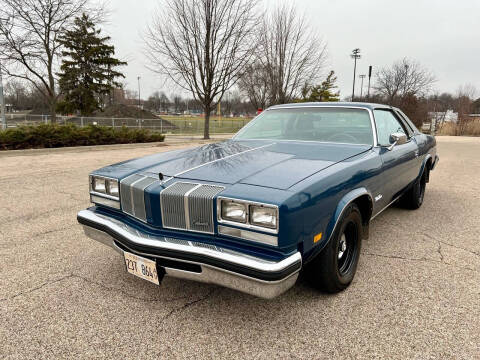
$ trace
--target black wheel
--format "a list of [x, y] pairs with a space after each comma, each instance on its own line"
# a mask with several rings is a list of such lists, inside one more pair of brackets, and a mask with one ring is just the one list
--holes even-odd
[[361, 214], [356, 204], [351, 204], [344, 212], [330, 241], [322, 251], [307, 267], [306, 272], [307, 278], [312, 285], [326, 292], [335, 293], [344, 290], [352, 281], [356, 271], [361, 247], [362, 231], [362, 221]]
[[426, 175], [425, 170], [419, 178], [415, 182], [410, 190], [409, 190], [402, 196], [401, 203], [406, 208], [414, 210], [420, 208], [423, 203], [425, 193], [426, 185]]

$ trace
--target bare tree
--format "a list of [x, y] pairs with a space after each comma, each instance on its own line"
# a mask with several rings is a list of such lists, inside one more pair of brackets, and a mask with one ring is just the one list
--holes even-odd
[[432, 86], [436, 80], [434, 76], [429, 70], [425, 68], [416, 61], [405, 58], [396, 62], [392, 66], [382, 68], [377, 74], [375, 88], [377, 92], [384, 96], [389, 104], [393, 104], [400, 99], [409, 96], [425, 96], [430, 91]]
[[475, 86], [471, 84], [466, 84], [459, 87], [457, 91], [456, 102], [456, 109], [458, 114], [458, 118], [456, 130], [457, 135], [465, 135], [467, 127], [472, 120], [469, 115], [471, 114], [473, 106], [473, 102], [477, 93]]
[[53, 122], [55, 119], [55, 111], [58, 98], [58, 93], [56, 87], [56, 76], [55, 72], [58, 66], [58, 58], [61, 52], [58, 37], [75, 17], [86, 11], [90, 11], [87, 7], [88, 0], [0, 0], [0, 59], [2, 69], [8, 76], [30, 82], [44, 98], [49, 107]]
[[242, 73], [238, 84], [239, 88], [245, 96], [247, 96], [251, 104], [256, 110], [261, 109], [265, 109], [269, 103], [271, 95], [271, 90], [269, 76], [269, 72], [266, 66], [257, 60], [255, 63], [248, 65]]
[[157, 12], [154, 16], [152, 25], [148, 27], [145, 37], [146, 47], [146, 54], [150, 62], [150, 69], [165, 76], [182, 88], [192, 93], [202, 104], [205, 117], [204, 138], [209, 139], [209, 120], [211, 112], [222, 98], [225, 92], [235, 84], [238, 79], [238, 75], [250, 58], [254, 45], [251, 40], [256, 23], [254, 12], [257, 0], [166, 0], [161, 12]]
[[288, 102], [299, 96], [303, 87], [312, 85], [320, 79], [327, 55], [326, 45], [319, 35], [309, 24], [305, 16], [299, 16], [293, 5], [284, 4], [275, 9], [270, 15], [265, 16], [258, 34], [258, 51], [255, 60], [264, 66], [261, 71], [267, 71], [270, 90], [268, 103], [272, 104]]

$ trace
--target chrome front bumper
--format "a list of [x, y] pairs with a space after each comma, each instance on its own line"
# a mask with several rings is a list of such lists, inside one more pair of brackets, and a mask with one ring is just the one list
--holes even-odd
[[[154, 236], [140, 231], [116, 219], [103, 215], [91, 210], [83, 210], [78, 213], [77, 218], [79, 222], [84, 228], [85, 234], [89, 237], [111, 247], [122, 254], [126, 251], [146, 257], [171, 260], [172, 267], [163, 266], [167, 276], [216, 284], [263, 298], [273, 298], [283, 293], [295, 284], [302, 265], [302, 259], [300, 253], [298, 252], [278, 262], [266, 260], [213, 245], [161, 236]], [[175, 266], [175, 264], [193, 264], [200, 268], [200, 272], [187, 271], [184, 266]]]

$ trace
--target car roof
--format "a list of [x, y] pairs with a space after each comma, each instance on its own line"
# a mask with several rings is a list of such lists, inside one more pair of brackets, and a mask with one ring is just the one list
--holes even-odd
[[306, 102], [302, 103], [293, 103], [270, 106], [267, 110], [286, 108], [291, 108], [314, 107], [352, 107], [369, 109], [371, 110], [380, 108], [383, 109], [391, 109], [394, 108], [388, 105], [372, 103], [354, 102]]

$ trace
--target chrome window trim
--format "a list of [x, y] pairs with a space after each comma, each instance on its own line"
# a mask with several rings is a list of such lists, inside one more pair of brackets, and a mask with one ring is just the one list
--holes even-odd
[[[252, 242], [259, 244], [261, 244], [278, 247], [278, 237], [273, 235], [269, 235], [238, 228], [222, 225], [218, 225], [218, 234], [222, 235]], [[234, 234], [234, 232], [239, 230], [240, 234]]]
[[[279, 209], [278, 205], [271, 204], [233, 198], [221, 196], [217, 196], [217, 222], [220, 224], [225, 224], [260, 231], [274, 234], [278, 234], [279, 226]], [[246, 212], [247, 219], [246, 223], [236, 222], [222, 219], [221, 214], [221, 200], [228, 200], [245, 204], [250, 205], [257, 205], [271, 207], [276, 209], [276, 215], [277, 221], [276, 228], [268, 228], [250, 224], [249, 211], [249, 206], [247, 206], [247, 214]]]
[[[211, 234], [209, 235], [215, 234], [215, 224], [214, 219], [213, 210], [215, 206], [213, 203], [212, 208], [211, 218], [213, 230], [212, 232], [205, 231], [195, 230], [190, 229], [189, 219], [188, 198], [185, 197], [185, 195], [190, 193], [200, 187], [206, 185], [215, 186], [223, 189], [219, 193], [225, 189], [225, 187], [217, 184], [200, 183], [185, 181], [177, 181], [179, 182], [193, 185], [197, 185], [188, 191], [184, 196], [185, 218], [185, 222], [186, 228], [179, 228], [175, 227], [165, 226], [164, 216], [164, 212], [161, 195], [163, 191], [167, 190], [171, 186], [175, 185], [177, 182], [165, 187], [160, 191], [159, 195], [160, 205], [162, 224], [162, 228], [183, 231], [200, 233], [207, 234]], [[215, 201], [214, 197], [211, 201]], [[188, 218], [186, 217], [188, 213]]]
[[[376, 129], [376, 124], [374, 118], [372, 109], [366, 107], [345, 105], [346, 106], [331, 106], [319, 105], [297, 106], [291, 105], [293, 106], [288, 106], [268, 109], [263, 112], [285, 109], [292, 109], [315, 108], [338, 108], [359, 109], [367, 111], [369, 114], [372, 131], [373, 139], [373, 147], [378, 146], [378, 143]], [[237, 132], [231, 140], [236, 140], [236, 137], [246, 130], [250, 126], [252, 125], [255, 119], [261, 115], [260, 114], [249, 122], [249, 123]], [[292, 140], [270, 139], [240, 139], [236, 141], [253, 140], [259, 140], [282, 141], [302, 141], [300, 140]], [[329, 142], [327, 143], [334, 144], [342, 144], [344, 143]], [[361, 144], [357, 144], [347, 143], [350, 145], [363, 145]], [[326, 142], [314, 141], [310, 141], [313, 142], [324, 143]], [[364, 144], [368, 145], [372, 146], [372, 144]]]

